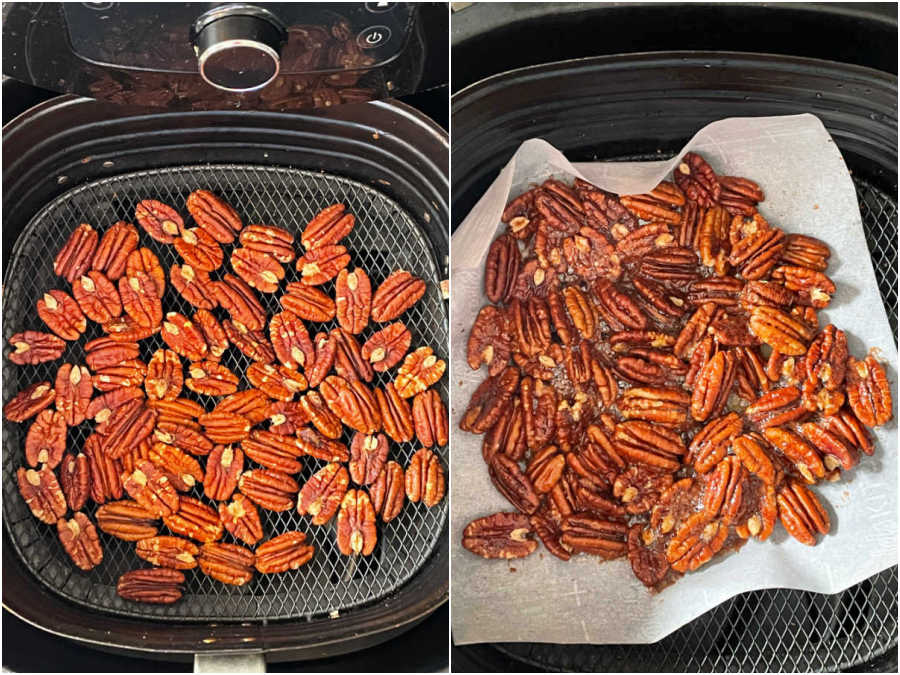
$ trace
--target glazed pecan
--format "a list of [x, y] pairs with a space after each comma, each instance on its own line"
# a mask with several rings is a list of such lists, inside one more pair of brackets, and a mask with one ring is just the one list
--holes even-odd
[[[515, 461], [503, 454], [496, 453], [489, 464], [489, 475], [496, 488], [508, 499], [513, 506], [523, 513], [530, 515], [536, 511], [540, 503], [540, 499], [531, 481]], [[406, 476], [409, 482], [409, 469]]]
[[711, 416], [719, 414], [723, 409], [730, 394], [736, 373], [737, 361], [737, 354], [730, 350], [723, 350], [716, 353], [699, 371], [692, 396], [691, 409], [691, 416], [697, 421], [704, 421]]
[[399, 515], [405, 501], [405, 475], [403, 469], [397, 462], [388, 461], [383, 466], [375, 480], [368, 488], [369, 495], [376, 515], [380, 515], [384, 523], [388, 523]]
[[520, 513], [511, 513], [501, 512], [475, 520], [468, 524], [463, 531], [462, 544], [466, 549], [485, 558], [513, 559], [526, 557], [535, 551], [539, 543], [533, 538], [532, 526], [528, 517]]
[[782, 254], [782, 261], [790, 265], [797, 266], [820, 272], [824, 272], [827, 267], [831, 249], [823, 242], [813, 237], [799, 234], [788, 234], [786, 240], [786, 244]]
[[803, 355], [807, 350], [807, 342], [812, 338], [813, 332], [805, 322], [789, 315], [777, 308], [765, 306], [757, 306], [750, 312], [750, 327], [754, 334], [779, 353], [791, 356]]
[[370, 363], [375, 372], [385, 372], [401, 361], [408, 351], [412, 337], [408, 328], [401, 322], [395, 322], [376, 332], [362, 345], [361, 356]]
[[[755, 537], [761, 541], [765, 541], [771, 534], [778, 516], [778, 510], [775, 485], [756, 482], [751, 482], [744, 485], [745, 494], [744, 503], [734, 526], [736, 535], [744, 539]], [[752, 506], [752, 510], [748, 511], [748, 506]]]
[[711, 421], [695, 434], [689, 446], [685, 462], [692, 464], [697, 472], [703, 474], [710, 470], [723, 459], [727, 452], [730, 444], [742, 431], [742, 420], [736, 413], [732, 412]]
[[785, 236], [782, 230], [775, 228], [768, 228], [741, 239], [737, 244], [732, 246], [728, 260], [740, 273], [743, 278], [749, 280], [757, 280], [766, 277], [779, 262], [785, 245]]
[[355, 218], [353, 214], [346, 212], [345, 204], [333, 204], [319, 212], [305, 227], [301, 235], [301, 244], [308, 250], [335, 244], [351, 232], [355, 223]]
[[744, 483], [746, 472], [738, 456], [731, 455], [721, 460], [712, 471], [705, 475], [705, 485], [702, 505], [705, 512], [710, 519], [720, 518], [725, 526], [733, 521], [742, 505]]
[[97, 509], [96, 516], [98, 527], [104, 532], [117, 538], [127, 541], [137, 541], [154, 536], [158, 533], [157, 516], [132, 500], [122, 500], [104, 504]]
[[634, 462], [640, 462], [669, 471], [677, 470], [680, 466], [682, 457], [687, 451], [679, 434], [666, 428], [655, 428], [652, 424], [642, 421], [626, 421], [616, 425], [614, 437], [615, 450], [622, 456]]
[[851, 356], [848, 361], [848, 367], [846, 381], [847, 400], [852, 411], [861, 422], [867, 426], [874, 427], [887, 423], [893, 418], [891, 389], [883, 367], [871, 354], [861, 361]]
[[375, 513], [368, 494], [362, 490], [349, 489], [343, 497], [338, 514], [337, 527], [337, 536], [338, 548], [343, 555], [359, 555], [368, 556], [373, 552], [377, 542], [376, 521]]
[[586, 512], [570, 514], [563, 519], [561, 526], [562, 534], [559, 541], [562, 545], [574, 552], [587, 553], [608, 559], [612, 559], [624, 555], [626, 548], [626, 539], [628, 527], [625, 523], [602, 518]]
[[232, 253], [230, 260], [233, 271], [250, 286], [264, 293], [273, 293], [277, 291], [280, 282], [284, 277], [285, 272], [283, 266], [273, 257], [257, 250], [245, 248], [237, 248]]
[[53, 334], [29, 330], [13, 335], [8, 341], [13, 350], [8, 355], [9, 360], [18, 365], [35, 365], [60, 358], [66, 347], [65, 341]]
[[674, 225], [678, 225], [681, 221], [681, 213], [675, 208], [685, 203], [684, 193], [673, 183], [663, 182], [650, 193], [638, 195], [625, 195], [621, 197], [621, 204], [642, 221], [658, 221]]
[[646, 316], [634, 300], [607, 280], [599, 280], [593, 288], [597, 302], [597, 308], [599, 312], [613, 330], [620, 331], [625, 329], [642, 330], [648, 328], [648, 320]]
[[230, 503], [219, 503], [218, 508], [219, 517], [225, 529], [236, 538], [253, 547], [263, 537], [263, 529], [257, 508], [251, 501], [242, 494], [236, 493]]
[[745, 415], [762, 429], [772, 426], [779, 426], [799, 419], [806, 415], [806, 411], [800, 402], [800, 390], [796, 387], [792, 386], [772, 390], [759, 398], [745, 410]]
[[172, 604], [182, 597], [182, 585], [185, 580], [183, 572], [165, 568], [152, 568], [131, 571], [124, 574], [118, 580], [116, 590], [118, 595], [128, 601], [156, 604]]
[[503, 212], [501, 220], [508, 225], [507, 229], [510, 234], [518, 239], [526, 239], [533, 235], [535, 210], [534, 205], [534, 197], [538, 188], [533, 188], [520, 195], [508, 203]]
[[826, 470], [831, 471], [839, 467], [844, 470], [850, 470], [855, 466], [859, 458], [857, 451], [852, 445], [848, 445], [840, 436], [815, 423], [808, 422], [798, 426], [798, 430], [803, 437], [818, 450], [822, 457]]
[[312, 558], [315, 548], [311, 545], [306, 544], [306, 535], [298, 530], [278, 535], [259, 545], [255, 553], [255, 566], [258, 572], [265, 574], [276, 573], [298, 569]]
[[292, 312], [301, 318], [308, 321], [321, 322], [329, 321], [335, 317], [336, 306], [333, 300], [318, 288], [304, 285], [297, 282], [287, 283], [286, 292], [280, 299], [283, 308]]
[[728, 528], [723, 519], [716, 519], [710, 520], [708, 515], [704, 512], [692, 514], [675, 533], [667, 547], [666, 551], [667, 559], [674, 570], [682, 572], [695, 570], [710, 560], [723, 546], [728, 534]]
[[181, 237], [175, 238], [174, 247], [184, 261], [185, 265], [202, 272], [211, 272], [221, 267], [224, 260], [224, 254], [218, 243], [211, 235], [201, 228], [191, 228], [184, 231]]
[[492, 303], [505, 303], [510, 299], [516, 282], [521, 262], [521, 256], [516, 239], [505, 233], [493, 241], [489, 249], [485, 265], [485, 294]]
[[718, 178], [712, 169], [701, 156], [690, 151], [682, 157], [681, 161], [673, 171], [674, 182], [685, 194], [688, 199], [697, 202], [701, 207], [708, 208], [720, 200], [721, 186]]
[[5, 416], [9, 421], [18, 423], [27, 420], [54, 403], [56, 394], [52, 385], [48, 381], [35, 383], [22, 390], [6, 403], [3, 410]]
[[811, 484], [825, 477], [825, 467], [821, 456], [816, 448], [796, 433], [782, 427], [769, 427], [763, 431], [765, 438], [785, 456], [794, 466], [806, 482]]
[[827, 307], [836, 289], [831, 279], [821, 272], [798, 266], [782, 266], [775, 269], [772, 274], [772, 279], [784, 283], [785, 287], [794, 292], [798, 304], [811, 306], [818, 309]]
[[159, 567], [180, 570], [192, 569], [197, 567], [197, 559], [200, 549], [192, 541], [172, 536], [155, 536], [135, 542], [135, 552], [138, 557]]
[[90, 269], [103, 273], [106, 278], [115, 281], [125, 274], [128, 257], [137, 249], [139, 236], [137, 230], [132, 224], [121, 221], [117, 221], [104, 233], [94, 254]]
[[627, 554], [634, 574], [647, 588], [653, 588], [664, 580], [670, 569], [662, 543], [662, 539], [652, 529], [647, 527], [642, 523], [636, 523], [629, 528], [627, 539]]
[[186, 203], [187, 208], [196, 223], [217, 241], [224, 244], [229, 244], [233, 242], [236, 234], [240, 231], [243, 225], [238, 213], [221, 198], [207, 190], [196, 190], [188, 196]]
[[157, 399], [175, 399], [180, 395], [184, 381], [181, 361], [177, 353], [168, 349], [158, 349], [151, 358], [147, 367], [147, 374], [144, 380], [144, 386], [148, 398]]
[[242, 441], [241, 445], [247, 458], [267, 468], [277, 470], [287, 474], [294, 474], [302, 471], [303, 465], [299, 458], [303, 451], [297, 439], [269, 431], [254, 430], [250, 432], [250, 437]]
[[[240, 244], [245, 248], [267, 254], [282, 263], [289, 263], [294, 260], [295, 254], [293, 247], [294, 239], [293, 235], [286, 230], [278, 227], [265, 225], [248, 225], [241, 230], [239, 237]], [[298, 264], [298, 272], [300, 268]]]
[[223, 531], [223, 526], [215, 509], [192, 497], [181, 496], [177, 512], [164, 516], [163, 521], [172, 532], [202, 542], [208, 542], [215, 541], [221, 538]]
[[732, 443], [732, 449], [747, 470], [755, 475], [767, 485], [774, 485], [776, 478], [774, 466], [767, 452], [768, 445], [760, 435], [754, 433], [736, 437]]
[[143, 272], [149, 276], [153, 281], [156, 289], [156, 293], [159, 298], [163, 297], [165, 289], [165, 273], [156, 255], [148, 248], [142, 247], [129, 254], [126, 264], [126, 275], [132, 276], [139, 272]]
[[53, 470], [62, 460], [66, 447], [67, 423], [63, 415], [56, 410], [45, 409], [39, 413], [27, 432], [25, 443], [25, 451], [26, 463], [32, 467], [36, 467], [40, 464], [48, 465]]
[[179, 497], [166, 472], [156, 466], [148, 460], [143, 460], [138, 462], [133, 472], [122, 477], [122, 485], [126, 492], [139, 504], [158, 517], [168, 516], [179, 510]]
[[639, 514], [648, 512], [657, 501], [662, 493], [672, 485], [673, 481], [672, 474], [658, 471], [643, 465], [635, 464], [630, 466], [616, 477], [613, 487], [613, 495], [621, 501], [627, 513], [632, 514]]
[[871, 437], [859, 419], [849, 410], [843, 408], [834, 415], [826, 417], [822, 420], [824, 428], [838, 436], [865, 454], [870, 455], [874, 453], [874, 446]]
[[385, 279], [377, 289], [372, 297], [371, 308], [371, 317], [373, 321], [380, 323], [392, 321], [400, 316], [416, 304], [424, 294], [426, 289], [425, 282], [404, 270], [396, 270]]
[[65, 515], [67, 508], [65, 497], [54, 473], [50, 467], [45, 465], [38, 470], [20, 467], [17, 472], [17, 479], [19, 492], [34, 516], [39, 520], [48, 524], [53, 524]]
[[36, 303], [37, 313], [51, 331], [61, 338], [68, 341], [77, 340], [87, 327], [86, 319], [77, 302], [69, 295], [62, 290], [53, 289], [44, 294]]
[[62, 459], [60, 465], [59, 482], [69, 508], [73, 511], [81, 510], [86, 503], [90, 493], [91, 478], [89, 461], [85, 455], [79, 452], [76, 456], [68, 452]]
[[492, 427], [504, 413], [512, 396], [519, 384], [519, 371], [514, 367], [508, 367], [499, 374], [488, 378], [481, 383], [473, 394], [468, 406], [460, 422], [460, 428], [466, 431], [471, 431], [475, 433], [483, 433]]
[[617, 402], [617, 406], [622, 416], [628, 420], [639, 420], [656, 423], [672, 427], [679, 427], [686, 421], [691, 400], [691, 395], [686, 392], [676, 389], [645, 387], [635, 387], [625, 391]]
[[248, 583], [253, 579], [255, 558], [254, 553], [245, 547], [235, 544], [211, 542], [203, 544], [197, 559], [198, 565], [205, 574], [216, 580], [226, 584], [240, 586]]
[[193, 268], [185, 262], [183, 265], [173, 264], [170, 269], [170, 281], [172, 286], [181, 296], [185, 300], [196, 308], [210, 310], [217, 306], [218, 300], [215, 283], [210, 277], [208, 272]]
[[828, 534], [830, 527], [830, 520], [827, 513], [813, 492], [799, 481], [789, 479], [777, 492], [778, 516], [788, 533], [799, 542], [809, 546], [815, 546], [817, 534]]
[[321, 285], [332, 279], [350, 263], [350, 256], [345, 247], [340, 245], [328, 245], [310, 250], [297, 260], [296, 267], [301, 274], [301, 283], [312, 286]]

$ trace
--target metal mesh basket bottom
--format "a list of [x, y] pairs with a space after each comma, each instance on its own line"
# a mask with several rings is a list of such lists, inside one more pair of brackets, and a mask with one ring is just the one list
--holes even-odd
[[[753, 591], [735, 596], [656, 643], [644, 645], [564, 645], [533, 643], [505, 643], [494, 645], [501, 653], [515, 660], [547, 671], [605, 672], [622, 671], [651, 672], [831, 672], [857, 666], [896, 648], [898, 635], [898, 573], [896, 565], [840, 593], [829, 595], [786, 589]], [[895, 198], [854, 176], [864, 229], [879, 287], [896, 341], [897, 333], [897, 206]], [[626, 158], [630, 160], [651, 159], [643, 156]], [[880, 448], [883, 453], [894, 449]]]
[[[393, 270], [403, 268], [428, 281], [428, 289], [421, 301], [402, 318], [413, 333], [413, 346], [431, 345], [440, 358], [447, 359], [448, 331], [447, 312], [439, 290], [439, 267], [425, 234], [399, 206], [375, 190], [344, 178], [285, 168], [227, 165], [177, 167], [129, 174], [92, 182], [66, 193], [38, 213], [19, 237], [8, 265], [3, 296], [4, 341], [20, 330], [44, 328], [33, 307], [47, 289], [68, 285], [53, 274], [52, 261], [74, 227], [84, 221], [104, 230], [119, 219], [131, 222], [137, 201], [153, 197], [178, 208], [183, 214], [186, 197], [194, 188], [207, 188], [227, 199], [248, 223], [274, 224], [290, 230], [299, 239], [300, 230], [320, 208], [341, 201], [357, 216], [357, 225], [345, 242], [353, 255], [351, 265], [365, 269], [376, 286]], [[436, 546], [447, 519], [446, 501], [432, 509], [408, 502], [397, 519], [379, 529], [379, 542], [372, 556], [362, 559], [343, 557], [336, 548], [334, 523], [316, 528], [293, 510], [281, 514], [261, 510], [266, 536], [297, 529], [306, 532], [317, 550], [312, 560], [301, 569], [277, 575], [259, 576], [242, 588], [226, 586], [197, 571], [189, 572], [185, 596], [172, 606], [141, 605], [124, 601], [115, 594], [116, 579], [127, 570], [147, 566], [134, 555], [133, 545], [101, 533], [104, 562], [87, 574], [72, 565], [57, 539], [56, 529], [36, 521], [17, 492], [15, 471], [24, 464], [24, 440], [28, 425], [3, 424], [3, 513], [13, 544], [28, 568], [45, 585], [69, 599], [92, 608], [131, 616], [184, 620], [240, 620], [312, 617], [326, 615], [381, 599], [396, 591], [420, 569]], [[61, 360], [33, 367], [18, 367], [3, 359], [3, 401], [32, 382], [55, 379], [55, 371], [62, 362], [83, 362], [83, 343], [102, 334], [98, 325], [91, 323], [85, 337], [69, 345]], [[234, 348], [228, 349], [221, 362], [242, 377], [241, 389], [250, 386], [242, 376], [250, 361]], [[151, 247], [166, 268], [178, 260], [173, 247], [156, 243], [141, 231], [141, 245]], [[168, 284], [163, 307], [191, 315], [193, 309]], [[413, 443], [391, 444], [390, 457], [405, 467], [418, 446]], [[69, 430], [68, 448], [80, 448], [90, 431], [89, 422]], [[309, 458], [297, 479], [301, 486], [323, 463]], [[158, 335], [142, 343], [144, 360], [163, 344]], [[278, 294], [259, 294], [269, 313], [279, 311]], [[195, 398], [211, 410], [214, 401], [185, 389], [182, 395]], [[376, 374], [374, 385], [383, 386], [394, 373]], [[308, 324], [309, 333], [333, 328], [333, 324]], [[286, 266], [286, 282], [299, 279], [292, 264]], [[449, 391], [445, 377], [438, 388], [446, 402]], [[448, 448], [437, 449], [446, 468]], [[365, 339], [376, 329], [369, 327], [360, 338]], [[86, 510], [91, 517], [96, 508], [92, 503]], [[193, 495], [202, 498], [202, 489], [195, 489]], [[334, 293], [331, 282], [323, 290]], [[227, 533], [223, 541], [234, 541]]]

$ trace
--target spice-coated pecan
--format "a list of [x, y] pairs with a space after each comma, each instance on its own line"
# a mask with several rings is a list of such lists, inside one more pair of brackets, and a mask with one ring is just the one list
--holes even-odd
[[26, 463], [32, 467], [36, 467], [40, 464], [44, 464], [53, 469], [61, 462], [66, 448], [67, 424], [63, 415], [57, 410], [46, 409], [40, 412], [29, 428], [25, 442], [25, 451]]
[[99, 271], [89, 271], [73, 282], [72, 287], [72, 293], [79, 307], [87, 318], [98, 323], [106, 323], [122, 314], [122, 305], [119, 293], [111, 281]]
[[702, 207], [707, 208], [718, 202], [721, 191], [721, 187], [718, 177], [706, 161], [698, 154], [689, 151], [682, 159], [673, 172], [674, 182], [685, 194], [688, 199], [695, 201]]
[[65, 515], [67, 508], [65, 497], [53, 471], [49, 466], [44, 466], [38, 470], [20, 467], [17, 472], [17, 480], [20, 494], [35, 517], [45, 523], [53, 524]]
[[240, 243], [244, 248], [261, 252], [269, 255], [279, 262], [284, 263], [289, 263], [294, 260], [295, 254], [293, 247], [294, 239], [293, 235], [286, 230], [278, 227], [265, 225], [248, 225], [241, 230], [239, 237]]
[[235, 544], [215, 542], [210, 542], [202, 545], [197, 561], [200, 568], [204, 573], [220, 582], [231, 585], [241, 586], [250, 582], [254, 575], [254, 569], [255, 557], [252, 551], [242, 546]]
[[533, 538], [533, 529], [528, 517], [520, 513], [511, 513], [501, 512], [475, 520], [468, 524], [463, 532], [462, 545], [468, 550], [485, 558], [513, 559], [526, 557], [535, 551], [539, 543]]
[[160, 567], [181, 570], [192, 569], [197, 566], [196, 557], [199, 553], [199, 547], [188, 540], [171, 536], [156, 536], [141, 540], [136, 543], [135, 552], [138, 557]]
[[255, 566], [258, 572], [265, 574], [276, 573], [298, 569], [312, 558], [315, 548], [311, 545], [305, 543], [306, 535], [298, 530], [278, 535], [259, 545], [255, 553]]
[[185, 230], [181, 237], [175, 238], [174, 247], [184, 261], [185, 265], [199, 271], [211, 272], [221, 267], [224, 260], [224, 254], [218, 243], [211, 235], [201, 228], [191, 228]]
[[7, 355], [10, 361], [18, 365], [36, 365], [59, 358], [65, 350], [66, 342], [53, 334], [29, 330], [13, 335], [8, 341], [13, 350]]
[[284, 511], [293, 507], [295, 496], [299, 490], [299, 486], [293, 478], [284, 472], [268, 469], [253, 469], [242, 474], [239, 480], [238, 487], [245, 496], [261, 507], [273, 511]]
[[181, 598], [183, 590], [182, 586], [185, 580], [183, 572], [166, 568], [137, 569], [123, 574], [118, 580], [116, 590], [118, 595], [128, 601], [156, 604], [172, 604]]
[[225, 529], [233, 536], [250, 546], [254, 546], [263, 536], [263, 530], [257, 507], [247, 498], [238, 492], [230, 503], [220, 503], [218, 507], [219, 517]]
[[442, 377], [446, 367], [446, 362], [435, 355], [430, 347], [423, 345], [406, 356], [403, 363], [398, 370], [395, 382], [398, 394], [404, 398], [409, 398], [420, 392], [424, 391]]
[[196, 223], [217, 241], [224, 244], [232, 243], [243, 225], [238, 213], [221, 198], [207, 190], [196, 190], [188, 196], [186, 203], [187, 208]]
[[168, 529], [177, 534], [202, 542], [216, 541], [221, 538], [223, 531], [223, 526], [215, 509], [192, 497], [181, 496], [177, 511], [163, 517], [163, 521]]
[[229, 498], [237, 487], [238, 479], [243, 472], [244, 454], [240, 446], [228, 445], [217, 445], [210, 453], [207, 460], [204, 481], [204, 493], [208, 498], [218, 501], [223, 501]]
[[156, 289], [156, 293], [158, 297], [162, 298], [165, 290], [165, 273], [156, 255], [148, 248], [142, 247], [129, 254], [126, 264], [126, 276], [133, 276], [138, 272], [143, 272], [149, 276], [153, 281]]
[[377, 477], [368, 488], [370, 498], [376, 515], [380, 515], [384, 523], [388, 523], [399, 515], [405, 501], [405, 475], [403, 469], [397, 462], [389, 461], [382, 468]]
[[70, 519], [60, 518], [56, 524], [60, 542], [74, 564], [80, 569], [88, 571], [100, 564], [103, 558], [103, 553], [95, 527], [87, 515], [79, 511]]
[[872, 355], [868, 355], [865, 359], [861, 361], [851, 357], [848, 362], [846, 389], [849, 406], [858, 419], [867, 426], [874, 427], [887, 423], [893, 417], [891, 389], [883, 367]]
[[244, 248], [237, 248], [232, 252], [230, 260], [233, 271], [250, 286], [264, 293], [273, 293], [277, 291], [280, 282], [284, 277], [285, 272], [283, 266], [273, 257], [257, 250]]
[[97, 525], [102, 531], [125, 541], [136, 541], [155, 536], [158, 531], [157, 516], [132, 500], [122, 500], [104, 504], [98, 508], [96, 513]]
[[87, 327], [86, 319], [77, 302], [69, 295], [62, 290], [53, 289], [44, 294], [36, 303], [37, 313], [51, 331], [61, 338], [68, 341], [77, 340]]
[[68, 453], [62, 458], [60, 465], [59, 482], [69, 508], [73, 511], [78, 511], [85, 505], [90, 494], [91, 479], [89, 462], [86, 456], [80, 452], [76, 455]]
[[327, 207], [318, 213], [305, 227], [301, 235], [301, 243], [306, 250], [315, 249], [329, 245], [335, 244], [348, 235], [353, 229], [356, 220], [353, 214], [346, 212], [346, 205], [338, 203]]
[[489, 300], [493, 303], [507, 302], [510, 298], [517, 278], [521, 260], [521, 256], [516, 239], [509, 235], [505, 234], [494, 240], [489, 249], [485, 265], [485, 292]]
[[137, 230], [132, 224], [121, 221], [117, 221], [104, 233], [94, 254], [91, 269], [103, 273], [109, 280], [116, 281], [126, 273], [126, 267], [128, 258], [137, 247], [139, 236]]
[[816, 542], [816, 535], [829, 533], [830, 527], [830, 520], [827, 513], [813, 492], [799, 481], [789, 479], [777, 492], [778, 516], [788, 533], [798, 541], [809, 546], [814, 546]]
[[371, 309], [371, 320], [381, 323], [392, 321], [400, 316], [416, 304], [424, 294], [426, 289], [425, 282], [404, 270], [398, 270], [391, 273], [381, 284], [372, 296]]
[[311, 476], [300, 491], [297, 502], [297, 509], [300, 514], [313, 516], [311, 521], [313, 525], [323, 525], [329, 521], [337, 511], [348, 488], [349, 480], [347, 469], [338, 463], [330, 463]]
[[343, 497], [338, 515], [337, 526], [337, 536], [338, 548], [343, 555], [359, 555], [368, 556], [373, 552], [377, 542], [376, 517], [371, 501], [367, 493], [362, 490], [349, 489]]
[[131, 474], [123, 476], [122, 484], [126, 492], [139, 504], [159, 517], [164, 517], [176, 512], [179, 507], [179, 497], [166, 472], [156, 466], [148, 460], [141, 460]]
[[98, 234], [89, 224], [80, 224], [72, 233], [66, 243], [57, 255], [54, 261], [54, 272], [72, 283], [90, 269], [98, 243]]
[[403, 323], [398, 321], [387, 326], [371, 335], [362, 346], [361, 351], [362, 358], [368, 361], [375, 372], [385, 372], [401, 361], [406, 354], [410, 346], [412, 337], [410, 331]]

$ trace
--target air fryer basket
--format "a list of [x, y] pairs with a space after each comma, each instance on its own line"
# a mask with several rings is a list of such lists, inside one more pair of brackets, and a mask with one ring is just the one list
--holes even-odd
[[[18, 332], [43, 327], [32, 309], [46, 290], [60, 286], [51, 262], [77, 222], [91, 223], [102, 230], [118, 220], [132, 221], [135, 204], [148, 196], [172, 205], [183, 205], [189, 192], [202, 186], [226, 198], [248, 223], [272, 223], [290, 230], [298, 240], [303, 226], [323, 207], [341, 201], [357, 216], [357, 224], [345, 242], [353, 256], [352, 265], [366, 269], [375, 285], [396, 269], [405, 269], [428, 281], [428, 292], [404, 318], [416, 345], [433, 345], [438, 356], [447, 357], [447, 314], [440, 295], [438, 266], [420, 229], [398, 205], [371, 188], [334, 176], [274, 167], [230, 165], [206, 165], [160, 169], [98, 180], [69, 191], [40, 211], [20, 236], [5, 274], [3, 317], [5, 340]], [[104, 562], [87, 574], [73, 567], [52, 528], [38, 522], [18, 495], [14, 473], [24, 462], [26, 424], [4, 424], [4, 518], [19, 553], [36, 577], [62, 595], [93, 608], [137, 616], [230, 620], [298, 618], [329, 614], [384, 597], [407, 581], [433, 551], [446, 515], [446, 501], [431, 510], [421, 504], [408, 504], [396, 519], [382, 527], [376, 552], [364, 558], [342, 556], [336, 548], [335, 523], [315, 528], [293, 510], [281, 513], [261, 511], [266, 537], [290, 530], [306, 531], [317, 553], [304, 568], [277, 575], [259, 575], [245, 587], [228, 587], [198, 572], [189, 574], [185, 596], [177, 604], [158, 606], [127, 602], [115, 595], [116, 580], [126, 571], [143, 566], [134, 554], [133, 544], [103, 534]], [[34, 381], [53, 380], [60, 362], [82, 362], [84, 342], [104, 334], [94, 322], [79, 341], [68, 344], [62, 360], [21, 368], [6, 360], [3, 367], [3, 396], [6, 401]], [[221, 363], [242, 378], [240, 389], [252, 387], [242, 375], [252, 361], [236, 349], [228, 349]], [[142, 243], [155, 252], [166, 269], [179, 260], [174, 248], [142, 236]], [[168, 284], [163, 302], [166, 309], [191, 315], [194, 309]], [[411, 442], [391, 445], [391, 458], [406, 467], [418, 446]], [[69, 431], [68, 448], [81, 448], [93, 425], [86, 423]], [[158, 334], [142, 342], [142, 359], [146, 362], [155, 350], [165, 346]], [[297, 478], [301, 485], [325, 463], [308, 458]], [[277, 294], [259, 294], [269, 314], [280, 311]], [[210, 410], [216, 399], [184, 392]], [[300, 279], [292, 265], [287, 265], [286, 283]], [[393, 372], [376, 375], [379, 387], [392, 380]], [[310, 331], [329, 330], [338, 324], [309, 324]], [[441, 396], [447, 397], [446, 377], [440, 384]], [[437, 450], [447, 466], [447, 448]], [[202, 485], [191, 493], [202, 500]], [[333, 281], [322, 289], [333, 293]], [[349, 445], [351, 434], [346, 432], [343, 441]], [[91, 517], [96, 508], [93, 504], [86, 512]], [[376, 330], [370, 326], [361, 339]]]
[[[704, 124], [726, 117], [813, 112], [821, 117], [843, 152], [856, 187], [866, 237], [882, 298], [896, 339], [897, 329], [897, 229], [896, 78], [866, 69], [804, 59], [736, 54], [678, 52], [597, 58], [522, 69], [482, 81], [454, 96], [453, 209], [455, 227], [521, 141], [532, 136], [542, 137], [563, 150], [571, 161], [645, 161], [669, 158]], [[833, 671], [859, 665], [897, 647], [898, 578], [896, 565], [838, 594], [826, 595], [786, 589], [755, 591], [737, 595], [653, 645], [562, 645], [539, 643], [511, 643], [455, 647], [454, 670], [534, 669], [552, 671], [680, 671]]]
[[[88, 221], [103, 230], [117, 220], [132, 221], [135, 204], [142, 198], [154, 197], [183, 210], [188, 192], [202, 186], [224, 196], [248, 223], [276, 224], [298, 234], [316, 211], [340, 200], [357, 216], [357, 225], [347, 239], [354, 266], [363, 267], [376, 285], [394, 269], [405, 268], [427, 280], [426, 296], [404, 316], [416, 345], [431, 345], [442, 358], [447, 352], [447, 310], [438, 288], [447, 266], [445, 140], [440, 131], [401, 104], [377, 103], [316, 115], [207, 113], [139, 115], [70, 96], [40, 105], [7, 128], [4, 144], [22, 152], [4, 164], [4, 339], [21, 329], [41, 327], [31, 308], [44, 290], [59, 285], [51, 261], [75, 224]], [[35, 521], [17, 493], [14, 471], [23, 461], [21, 446], [27, 426], [4, 424], [4, 605], [26, 620], [75, 639], [112, 647], [166, 652], [167, 657], [204, 651], [264, 650], [272, 658], [319, 658], [374, 644], [424, 617], [446, 598], [446, 503], [432, 509], [408, 503], [397, 520], [379, 528], [379, 543], [369, 559], [345, 558], [337, 552], [333, 525], [315, 528], [294, 512], [261, 512], [266, 537], [293, 528], [306, 532], [317, 549], [312, 561], [301, 569], [278, 575], [259, 575], [244, 588], [225, 587], [197, 572], [189, 573], [185, 596], [175, 605], [160, 607], [123, 602], [115, 593], [115, 581], [122, 572], [144, 566], [128, 544], [101, 534], [105, 561], [87, 574], [73, 568], [51, 529]], [[59, 362], [83, 360], [83, 345], [99, 328], [94, 326], [55, 363], [21, 368], [4, 361], [4, 401], [28, 383], [54, 377]], [[141, 244], [153, 249], [166, 267], [176, 260], [174, 251], [141, 234]], [[418, 446], [391, 443], [391, 457], [405, 466]], [[250, 362], [232, 348], [222, 362], [240, 375]], [[163, 306], [179, 311], [193, 310], [168, 286]], [[321, 464], [309, 458], [297, 481], [302, 484]], [[80, 447], [87, 428], [70, 430], [69, 447]], [[155, 336], [142, 345], [143, 359], [163, 344]], [[278, 311], [277, 295], [259, 294], [269, 311]], [[292, 265], [286, 265], [287, 282], [297, 278]], [[333, 327], [329, 324], [308, 324], [312, 332]], [[438, 452], [447, 467], [446, 447]], [[388, 381], [382, 374], [372, 385]]]

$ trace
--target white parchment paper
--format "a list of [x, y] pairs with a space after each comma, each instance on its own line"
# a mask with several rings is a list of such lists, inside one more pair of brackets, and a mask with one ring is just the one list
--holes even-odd
[[818, 313], [822, 327], [831, 321], [847, 332], [851, 352], [861, 358], [873, 346], [888, 364], [888, 379], [896, 384], [897, 353], [872, 268], [852, 180], [836, 145], [815, 115], [725, 119], [704, 127], [674, 160], [658, 162], [570, 164], [558, 150], [538, 138], [524, 142], [452, 238], [451, 384], [452, 388], [452, 620], [456, 643], [519, 641], [566, 643], [650, 643], [658, 640], [732, 596], [747, 590], [782, 587], [834, 594], [897, 563], [897, 444], [896, 421], [874, 432], [878, 449], [840, 482], [816, 487], [831, 515], [832, 532], [811, 549], [791, 539], [779, 525], [766, 543], [751, 541], [738, 553], [722, 556], [658, 594], [652, 596], [633, 575], [626, 559], [603, 563], [594, 557], [576, 556], [564, 563], [541, 547], [527, 559], [508, 561], [485, 560], [461, 548], [462, 529], [473, 519], [511, 507], [492, 485], [480, 453], [482, 437], [460, 431], [457, 425], [473, 391], [486, 375], [485, 369], [472, 373], [466, 362], [466, 340], [479, 308], [487, 302], [483, 289], [483, 265], [490, 243], [501, 231], [500, 215], [507, 200], [551, 175], [569, 179], [577, 175], [605, 189], [623, 194], [645, 193], [655, 186], [687, 150], [699, 151], [719, 174], [748, 176], [760, 183], [767, 197], [759, 209], [771, 223], [789, 232], [813, 235], [827, 241], [833, 252], [828, 270], [838, 289], [829, 310]]

